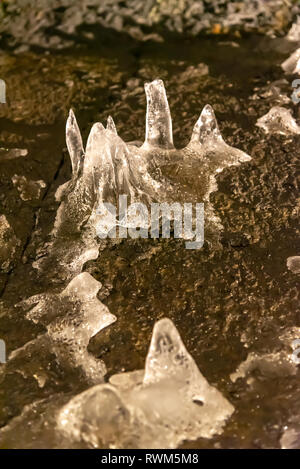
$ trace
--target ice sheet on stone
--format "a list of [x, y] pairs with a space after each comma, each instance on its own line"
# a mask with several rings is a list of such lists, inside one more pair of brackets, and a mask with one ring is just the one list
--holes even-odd
[[41, 195], [41, 191], [47, 186], [43, 180], [32, 181], [34, 180], [28, 180], [25, 176], [21, 176], [16, 174], [12, 178], [12, 182], [17, 189], [20, 194], [21, 199], [24, 201], [39, 199]]
[[20, 240], [18, 240], [15, 234], [13, 229], [10, 225], [5, 215], [0, 215], [0, 268], [2, 272], [8, 272], [12, 266], [15, 256], [20, 245]]
[[[105, 372], [105, 364], [88, 353], [87, 349], [90, 339], [101, 330], [113, 323], [117, 319], [109, 311], [97, 298], [97, 294], [102, 285], [89, 274], [85, 272], [75, 277], [61, 293], [46, 293], [29, 298], [20, 305], [27, 310], [26, 318], [34, 322], [43, 324], [48, 331], [11, 354], [8, 360], [13, 360], [24, 354], [32, 355], [34, 350], [46, 349], [54, 353], [62, 366], [80, 368], [89, 382], [94, 383], [101, 381]], [[43, 373], [41, 367], [36, 375], [40, 377]]]
[[192, 440], [200, 437], [210, 438], [215, 434], [221, 432], [226, 420], [235, 409], [216, 388], [210, 386], [197, 367], [193, 359], [186, 350], [177, 330], [169, 319], [162, 319], [155, 324], [150, 347], [146, 361], [145, 370], [113, 376], [110, 385], [98, 385], [73, 398], [58, 414], [58, 429], [71, 440], [84, 441], [92, 447], [145, 448], [175, 448], [185, 440]]
[[288, 74], [299, 74], [300, 72], [300, 48], [293, 52], [291, 56], [286, 59], [281, 65], [282, 69]]
[[289, 422], [285, 425], [283, 433], [280, 440], [281, 448], [282, 449], [300, 449], [300, 415], [298, 415], [292, 418], [291, 418]]
[[300, 272], [300, 256], [292, 256], [287, 258], [287, 268], [292, 272], [296, 274], [299, 274]]
[[240, 364], [236, 371], [229, 376], [234, 383], [238, 379], [247, 377], [251, 372], [255, 370], [259, 370], [263, 375], [271, 377], [277, 377], [293, 375], [297, 374], [297, 366], [293, 360], [292, 354], [288, 354], [284, 351], [265, 354], [259, 354], [252, 352], [248, 355], [246, 360]]
[[290, 110], [277, 106], [273, 106], [267, 114], [258, 119], [256, 125], [264, 130], [268, 134], [277, 133], [283, 135], [300, 134], [300, 128], [293, 117]]

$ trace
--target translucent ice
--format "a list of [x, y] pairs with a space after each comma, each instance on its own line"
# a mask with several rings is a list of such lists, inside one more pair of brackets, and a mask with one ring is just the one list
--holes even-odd
[[32, 350], [41, 348], [51, 350], [56, 356], [62, 366], [80, 368], [89, 382], [94, 383], [101, 381], [105, 372], [105, 365], [88, 353], [87, 348], [90, 338], [109, 325], [113, 323], [116, 319], [97, 298], [97, 294], [102, 285], [89, 274], [85, 272], [76, 276], [60, 294], [48, 293], [32, 297], [21, 304], [25, 308], [30, 308], [25, 316], [34, 322], [44, 324], [47, 329], [46, 333], [11, 354], [10, 360], [14, 359], [21, 354], [28, 353], [32, 354]]
[[98, 385], [73, 398], [58, 414], [58, 429], [71, 440], [84, 441], [93, 447], [176, 448], [183, 440], [192, 440], [200, 437], [209, 438], [220, 432], [226, 420], [235, 409], [214, 387], [210, 386], [197, 367], [193, 359], [186, 350], [177, 330], [169, 319], [162, 319], [155, 324], [150, 347], [146, 361], [145, 370], [113, 376], [110, 385]]
[[287, 73], [290, 74], [296, 74], [300, 73], [300, 48], [299, 48], [287, 59], [281, 64], [282, 69]]
[[294, 273], [299, 274], [300, 272], [300, 256], [290, 256], [292, 257], [288, 257], [287, 262], [287, 268]]
[[267, 114], [258, 119], [256, 125], [260, 127], [267, 133], [277, 133], [283, 135], [300, 134], [300, 128], [291, 114], [291, 111], [285, 108], [277, 106], [273, 106]]
[[[172, 123], [168, 101], [162, 80], [156, 80], [145, 85], [147, 103], [145, 143], [140, 146], [125, 143], [118, 135], [113, 119], [109, 116], [106, 128], [100, 123], [93, 124], [84, 150], [81, 135], [74, 113], [70, 111], [66, 127], [66, 139], [72, 165], [72, 179], [57, 189], [56, 198], [61, 201], [57, 214], [50, 244], [40, 254], [41, 259], [33, 265], [45, 272], [54, 261], [57, 277], [69, 280], [80, 272], [83, 262], [96, 257], [101, 242], [96, 236], [96, 232], [100, 238], [105, 238], [109, 232], [112, 238], [117, 238], [113, 231], [117, 226], [128, 228], [139, 226], [148, 233], [149, 221], [142, 214], [133, 212], [126, 218], [119, 198], [120, 194], [126, 198], [127, 205], [144, 203], [149, 210], [152, 202], [165, 203], [205, 203], [206, 227], [210, 222], [214, 225], [213, 233], [218, 233], [219, 223], [209, 202], [209, 196], [216, 188], [216, 174], [228, 166], [235, 165], [251, 159], [247, 154], [226, 144], [222, 138], [213, 110], [209, 105], [205, 106], [195, 126], [191, 140], [185, 149], [177, 150], [173, 146]], [[118, 220], [114, 215], [114, 208], [120, 216]], [[85, 254], [79, 257], [80, 252]]]

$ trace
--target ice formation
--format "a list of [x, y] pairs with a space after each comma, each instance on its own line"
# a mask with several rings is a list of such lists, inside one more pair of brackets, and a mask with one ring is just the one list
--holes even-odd
[[258, 119], [256, 125], [260, 127], [268, 134], [277, 133], [283, 135], [300, 134], [300, 128], [291, 114], [291, 111], [285, 108], [277, 106], [273, 106], [267, 114]]
[[[227, 166], [250, 160], [250, 157], [241, 151], [227, 145], [221, 136], [213, 110], [210, 105], [205, 106], [194, 128], [191, 140], [188, 146], [181, 150], [175, 150], [173, 142], [172, 121], [165, 89], [161, 79], [145, 84], [147, 103], [146, 126], [146, 136], [144, 144], [140, 147], [126, 143], [118, 136], [113, 120], [109, 117], [106, 129], [99, 123], [94, 124], [88, 138], [85, 152], [84, 152], [81, 135], [73, 112], [71, 110], [67, 123], [66, 137], [73, 168], [72, 180], [58, 190], [58, 197], [63, 199], [56, 222], [55, 232], [58, 233], [63, 225], [71, 220], [73, 229], [78, 231], [88, 220], [91, 215], [95, 225], [99, 216], [95, 210], [102, 203], [111, 203], [118, 208], [120, 194], [128, 196], [128, 203], [141, 202], [146, 203], [180, 201], [188, 202], [192, 199], [198, 202], [208, 201], [210, 192], [215, 188], [214, 179], [215, 174]], [[191, 180], [189, 184], [196, 189], [194, 194], [188, 193], [185, 187], [180, 187], [180, 183], [175, 175], [175, 167], [181, 173], [187, 173]], [[130, 221], [126, 222], [130, 227]]]
[[287, 258], [287, 268], [291, 271], [296, 274], [299, 274], [300, 272], [300, 256], [292, 256]]
[[[97, 294], [102, 285], [89, 274], [85, 272], [76, 276], [60, 294], [47, 293], [31, 297], [20, 305], [28, 310], [26, 317], [34, 322], [43, 324], [48, 331], [11, 354], [8, 360], [13, 360], [21, 354], [33, 354], [33, 350], [46, 349], [54, 353], [62, 366], [80, 368], [88, 381], [92, 383], [101, 382], [106, 371], [104, 364], [88, 353], [87, 348], [90, 338], [109, 325], [113, 323], [116, 319], [97, 298]], [[39, 374], [44, 376], [44, 372], [40, 370]]]
[[[205, 106], [193, 130], [191, 141], [183, 150], [174, 149], [171, 116], [164, 85], [160, 79], [145, 84], [147, 102], [146, 129], [145, 141], [140, 147], [133, 144], [126, 144], [118, 135], [113, 119], [109, 116], [106, 128], [100, 123], [95, 123], [90, 131], [85, 150], [83, 144], [81, 134], [74, 114], [71, 109], [66, 126], [66, 141], [72, 164], [72, 179], [57, 189], [56, 198], [61, 202], [57, 214], [50, 244], [42, 249], [34, 266], [42, 271], [49, 270], [49, 266], [55, 258], [57, 277], [68, 281], [81, 272], [84, 261], [97, 258], [101, 239], [97, 239], [96, 232], [103, 238], [118, 225], [122, 227], [140, 226], [148, 232], [149, 224], [139, 214], [133, 213], [126, 218], [122, 216], [116, 221], [105, 204], [112, 204], [118, 213], [123, 213], [119, 200], [120, 195], [126, 197], [128, 205], [135, 203], [143, 203], [148, 207], [152, 202], [165, 203], [205, 203], [205, 224], [210, 221], [214, 226], [213, 233], [217, 232], [220, 225], [209, 201], [210, 193], [216, 189], [215, 175], [225, 168], [252, 159], [245, 153], [226, 144], [221, 136], [213, 110], [210, 105]], [[136, 222], [138, 216], [144, 221], [139, 226]], [[69, 249], [64, 249], [68, 238]]]
[[289, 74], [299, 74], [300, 72], [300, 48], [293, 52], [293, 54], [282, 63], [281, 66], [284, 71]]
[[227, 418], [233, 413], [234, 409], [218, 390], [210, 386], [197, 367], [193, 359], [186, 350], [177, 330], [170, 319], [162, 319], [155, 324], [144, 370], [116, 375], [111, 378], [111, 384], [98, 385], [76, 396], [60, 410], [57, 423], [59, 431], [66, 437], [72, 440], [83, 441], [92, 447], [176, 448], [183, 440], [192, 440], [200, 437], [209, 438], [221, 431]]

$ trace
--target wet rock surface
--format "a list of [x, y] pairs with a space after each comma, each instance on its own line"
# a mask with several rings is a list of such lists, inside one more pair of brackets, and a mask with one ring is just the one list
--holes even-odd
[[[298, 121], [299, 107], [289, 99], [293, 91], [289, 75], [284, 78], [280, 65], [294, 49], [283, 40], [254, 37], [235, 40], [234, 44], [215, 39], [170, 41], [166, 47], [152, 42], [140, 44], [130, 39], [119, 51], [115, 43], [98, 50], [77, 49], [76, 53], [1, 53], [2, 73], [7, 82], [9, 104], [0, 106], [1, 117], [0, 146], [6, 149], [27, 149], [28, 155], [6, 159], [7, 151], [0, 153], [0, 210], [5, 230], [11, 230], [9, 249], [10, 263], [1, 266], [0, 338], [6, 340], [8, 354], [47, 332], [44, 322], [32, 323], [23, 308], [14, 305], [34, 295], [46, 292], [58, 296], [68, 285], [64, 277], [55, 279], [49, 264], [49, 276], [41, 275], [31, 266], [43, 253], [43, 247], [49, 239], [59, 204], [55, 199], [56, 188], [70, 179], [71, 169], [64, 137], [66, 118], [70, 107], [74, 108], [85, 140], [93, 122], [105, 122], [109, 115], [113, 115], [120, 137], [126, 141], [144, 141], [146, 107], [143, 84], [160, 76], [164, 81], [173, 118], [174, 143], [181, 149], [188, 143], [193, 126], [207, 102], [214, 108], [221, 132], [227, 143], [251, 155], [252, 160], [238, 167], [227, 168], [217, 176], [217, 187], [210, 200], [224, 228], [216, 246], [208, 235], [202, 250], [186, 251], [183, 240], [165, 239], [129, 239], [116, 243], [107, 242], [96, 259], [85, 264], [84, 269], [103, 285], [97, 296], [118, 321], [93, 336], [87, 349], [93, 358], [105, 363], [108, 378], [116, 373], [142, 370], [155, 321], [167, 317], [174, 322], [189, 352], [209, 384], [217, 388], [235, 409], [221, 435], [184, 443], [183, 447], [250, 448], [271, 448], [296, 444], [299, 424], [299, 367], [292, 365], [293, 341], [299, 338], [299, 276], [287, 267], [287, 259], [299, 254], [299, 189], [297, 175], [300, 135], [266, 134], [254, 124], [274, 106], [284, 105]], [[63, 406], [74, 396], [88, 389], [88, 384], [73, 371], [57, 362], [54, 353], [48, 350], [40, 363], [36, 352], [22, 361], [22, 357], [0, 369], [0, 447], [54, 447], [60, 444], [40, 419], [41, 409], [54, 430], [53, 409], [59, 404]], [[37, 196], [24, 201], [12, 180], [16, 174], [32, 181], [44, 181], [46, 185]], [[29, 436], [24, 435], [24, 422], [34, 422]], [[237, 380], [230, 376], [240, 370]]]

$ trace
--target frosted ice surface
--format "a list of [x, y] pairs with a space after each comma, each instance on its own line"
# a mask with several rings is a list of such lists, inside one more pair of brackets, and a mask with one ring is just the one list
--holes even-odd
[[293, 42], [300, 42], [300, 18], [298, 15], [296, 23], [293, 24], [290, 29], [286, 37], [287, 40]]
[[296, 274], [299, 274], [300, 272], [300, 256], [292, 256], [287, 258], [287, 268], [291, 271]]
[[10, 225], [5, 215], [0, 215], [0, 269], [4, 272], [8, 272], [11, 266], [18, 248], [20, 246], [20, 242], [17, 238], [12, 227]]
[[200, 437], [209, 438], [216, 433], [220, 433], [226, 420], [234, 411], [233, 407], [218, 390], [210, 386], [198, 369], [193, 359], [187, 351], [173, 323], [168, 319], [162, 319], [155, 324], [144, 371], [115, 375], [110, 379], [111, 385], [98, 385], [73, 398], [61, 411], [58, 416], [58, 428], [71, 439], [82, 440], [94, 447], [176, 448], [183, 440], [192, 440]]
[[[32, 297], [22, 303], [24, 308], [30, 308], [25, 317], [36, 323], [41, 323], [46, 326], [47, 332], [36, 340], [36, 345], [46, 347], [53, 351], [61, 364], [82, 369], [87, 379], [92, 383], [101, 381], [105, 372], [105, 365], [88, 353], [87, 348], [90, 338], [106, 327], [113, 323], [116, 319], [109, 311], [97, 298], [97, 294], [102, 285], [86, 272], [75, 277], [60, 294], [48, 293]], [[34, 340], [28, 344], [12, 353], [9, 359], [13, 359], [21, 353], [34, 347]]]
[[291, 111], [285, 108], [277, 106], [273, 106], [267, 114], [258, 119], [256, 125], [260, 127], [267, 133], [277, 133], [283, 135], [300, 134], [300, 128], [291, 114]]
[[25, 201], [39, 199], [41, 194], [42, 189], [46, 188], [46, 183], [42, 180], [32, 181], [34, 180], [29, 180], [24, 176], [17, 175], [15, 174], [12, 178], [12, 182], [17, 189], [20, 194], [21, 199]]
[[281, 64], [282, 69], [287, 73], [290, 74], [296, 74], [300, 73], [300, 48], [299, 48], [288, 58]]

